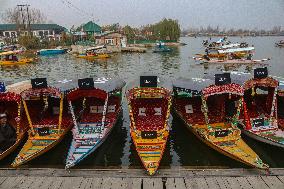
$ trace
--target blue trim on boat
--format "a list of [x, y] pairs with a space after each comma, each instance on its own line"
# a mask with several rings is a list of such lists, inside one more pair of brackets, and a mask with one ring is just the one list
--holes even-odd
[[52, 55], [59, 54], [63, 54], [67, 51], [64, 49], [41, 49], [43, 50], [39, 50], [38, 53], [40, 55]]

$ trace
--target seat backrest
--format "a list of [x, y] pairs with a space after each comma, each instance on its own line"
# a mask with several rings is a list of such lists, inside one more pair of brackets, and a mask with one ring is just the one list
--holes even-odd
[[146, 116], [146, 112], [145, 114], [146, 110], [146, 108], [142, 107], [144, 108], [139, 108], [139, 112], [138, 115], [141, 116]]
[[160, 107], [158, 108], [154, 108], [155, 112], [154, 115], [162, 115], [162, 108]]
[[116, 105], [109, 105], [108, 108], [107, 112], [111, 113], [115, 112], [116, 108]]
[[90, 106], [90, 113], [103, 113], [104, 107], [105, 106]]
[[193, 113], [193, 106], [190, 104], [189, 104], [185, 106], [185, 109], [186, 113], [191, 113], [189, 114]]

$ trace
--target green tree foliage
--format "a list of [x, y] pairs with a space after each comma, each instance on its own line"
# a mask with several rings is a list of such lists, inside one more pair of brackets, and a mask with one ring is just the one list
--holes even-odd
[[40, 47], [40, 42], [38, 38], [34, 36], [20, 36], [18, 39], [18, 43], [23, 46], [27, 48], [28, 50], [31, 49], [36, 49]]
[[177, 20], [169, 19], [164, 18], [163, 20], [155, 24], [148, 26], [147, 26], [152, 33], [153, 37], [157, 40], [173, 40], [177, 41], [180, 37], [181, 31], [180, 26]]
[[132, 28], [128, 25], [124, 27], [123, 27], [122, 31], [123, 29], [123, 34], [126, 35], [127, 39], [130, 40], [134, 40], [135, 38], [135, 32], [134, 28]]

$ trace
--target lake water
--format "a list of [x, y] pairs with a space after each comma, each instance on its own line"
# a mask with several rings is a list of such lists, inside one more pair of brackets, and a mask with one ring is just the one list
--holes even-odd
[[[152, 53], [150, 48], [147, 53], [140, 54], [138, 53], [125, 53], [117, 54], [106, 60], [98, 60], [94, 62], [89, 62], [83, 59], [77, 59], [69, 54], [54, 56], [42, 57], [38, 63], [11, 67], [0, 67], [0, 81], [4, 81], [9, 84], [28, 79], [38, 77], [46, 77], [50, 81], [58, 81], [66, 79], [82, 78], [87, 77], [120, 77], [128, 81], [144, 72], [150, 72], [165, 76], [171, 79], [182, 77], [190, 78], [193, 77], [202, 77], [205, 73], [214, 72], [222, 70], [233, 71], [252, 72], [253, 66], [234, 66], [226, 67], [219, 65], [202, 66], [195, 63], [191, 57], [198, 53], [204, 53], [204, 49], [201, 44], [205, 38], [181, 38], [181, 41], [188, 45], [175, 48], [173, 52], [165, 54]], [[224, 167], [228, 168], [241, 167], [245, 166], [211, 149], [201, 142], [192, 134], [186, 129], [184, 124], [176, 117], [172, 115], [172, 127], [166, 149], [161, 164], [161, 168], [177, 168], [181, 166], [193, 168], [203, 168]], [[101, 147], [76, 167], [77, 168], [143, 168], [139, 158], [131, 141], [129, 130], [129, 119], [127, 105], [125, 101], [123, 103], [123, 115], [119, 122], [109, 137]], [[246, 42], [253, 45], [257, 49], [254, 58], [258, 59], [267, 58], [271, 58], [269, 65], [269, 74], [283, 78], [284, 76], [284, 48], [278, 48], [274, 46], [275, 42], [284, 38], [282, 37], [248, 37], [244, 38], [232, 37], [228, 39], [233, 42]], [[63, 166], [72, 137], [70, 132], [59, 145], [45, 154], [23, 166], [24, 167], [50, 167], [63, 168]], [[284, 150], [279, 148], [258, 142], [246, 137], [243, 137], [248, 144], [262, 159], [266, 163], [273, 167], [284, 167]], [[18, 150], [3, 161], [0, 162], [0, 167], [8, 167], [16, 155]]]

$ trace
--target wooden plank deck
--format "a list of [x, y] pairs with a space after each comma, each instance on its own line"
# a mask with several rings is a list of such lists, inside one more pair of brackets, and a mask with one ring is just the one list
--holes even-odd
[[202, 171], [198, 170], [161, 170], [159, 174], [151, 177], [146, 175], [143, 171], [137, 170], [98, 170], [75, 170], [67, 171], [59, 169], [0, 169], [0, 189], [20, 188], [23, 189], [33, 189], [37, 188], [44, 189], [117, 189], [188, 189], [243, 189], [284, 189], [284, 169], [272, 169], [269, 175], [266, 173], [250, 170], [241, 169], [205, 170]]

